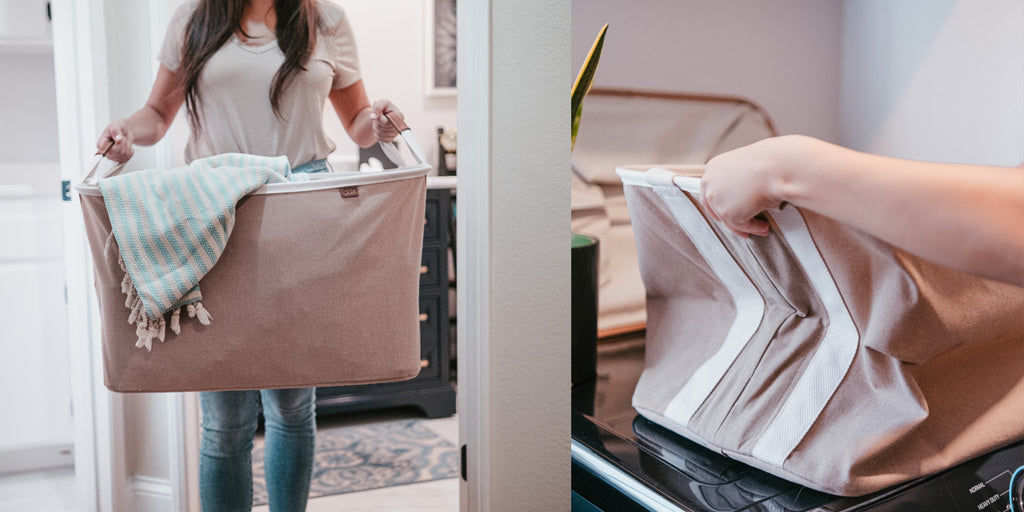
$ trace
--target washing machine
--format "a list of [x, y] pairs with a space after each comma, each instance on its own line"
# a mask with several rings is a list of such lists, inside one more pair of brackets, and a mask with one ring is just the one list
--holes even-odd
[[939, 473], [866, 496], [853, 498], [830, 495], [798, 485], [720, 455], [639, 416], [630, 405], [632, 391], [643, 367], [643, 335], [600, 344], [597, 377], [573, 386], [572, 440], [571, 444], [573, 512], [620, 512], [643, 511], [674, 512], [1006, 512], [1024, 511], [1024, 477], [1015, 472], [1024, 465], [1024, 443], [1017, 442]]

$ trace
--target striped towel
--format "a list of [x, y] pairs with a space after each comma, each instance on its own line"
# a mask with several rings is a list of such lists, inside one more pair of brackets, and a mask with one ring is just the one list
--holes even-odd
[[234, 224], [236, 204], [243, 196], [267, 183], [286, 181], [291, 168], [286, 157], [267, 157], [239, 154], [223, 154], [193, 161], [189, 166], [166, 171], [156, 170], [139, 171], [102, 180], [99, 184], [113, 230], [106, 246], [116, 249], [121, 267], [126, 272], [121, 291], [127, 294], [126, 305], [130, 310], [128, 322], [137, 324], [138, 346], [151, 350], [153, 338], [164, 341], [166, 328], [165, 313], [172, 312], [170, 327], [175, 334], [180, 333], [180, 314], [182, 308], [204, 325], [208, 325], [213, 318], [202, 306], [198, 283], [217, 261], [225, 246]]

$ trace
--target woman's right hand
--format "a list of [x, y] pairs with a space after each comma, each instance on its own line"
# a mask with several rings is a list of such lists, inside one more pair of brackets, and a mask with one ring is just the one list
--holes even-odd
[[805, 166], [811, 150], [821, 143], [808, 137], [790, 135], [764, 139], [749, 145], [718, 155], [707, 162], [702, 179], [702, 200], [712, 217], [740, 236], [756, 235], [763, 236], [768, 234], [769, 224], [760, 214], [770, 209], [779, 208], [783, 200], [780, 188], [786, 176], [797, 167]]
[[[101, 153], [106, 150], [105, 157], [115, 162], [122, 163], [131, 159], [134, 153], [134, 138], [132, 130], [125, 119], [119, 119], [112, 122], [102, 131], [96, 146]], [[107, 148], [113, 142], [108, 150]]]

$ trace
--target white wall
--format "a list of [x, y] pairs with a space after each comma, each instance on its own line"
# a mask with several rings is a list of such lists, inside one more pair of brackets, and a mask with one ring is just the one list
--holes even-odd
[[778, 0], [770, 2], [753, 2], [742, 0], [638, 0], [627, 2], [619, 0], [574, 0], [572, 13], [573, 73], [579, 68], [602, 23], [610, 24], [595, 82], [596, 86], [739, 95], [744, 96], [764, 106], [776, 122], [780, 133], [802, 133], [834, 141], [840, 139], [839, 92], [841, 2], [813, 0]]
[[763, 105], [774, 118], [781, 133], [803, 133], [866, 151], [913, 158], [1015, 165], [1024, 159], [1024, 4], [1016, 0], [971, 3], [965, 0], [855, 0], [851, 1], [781, 0], [773, 2], [637, 0], [629, 3], [612, 0], [574, 0], [573, 5], [573, 72], [581, 64], [601, 24], [611, 23], [595, 85], [602, 86], [743, 95]]
[[1024, 4], [1018, 0], [972, 2], [965, 0], [861, 0], [844, 2], [843, 24], [842, 141], [854, 149], [900, 157], [954, 162], [1014, 165], [1024, 160]]
[[[436, 130], [438, 126], [456, 127], [456, 97], [429, 97], [424, 94], [426, 69], [424, 44], [426, 40], [427, 11], [432, 2], [425, 0], [333, 0], [345, 9], [354, 31], [359, 51], [364, 83], [371, 101], [378, 98], [388, 98], [400, 108], [424, 151], [429, 162], [436, 167], [437, 149]], [[325, 117], [328, 134], [339, 146], [335, 153], [338, 159], [355, 159], [358, 153], [356, 145], [349, 140], [336, 116], [329, 107]]]

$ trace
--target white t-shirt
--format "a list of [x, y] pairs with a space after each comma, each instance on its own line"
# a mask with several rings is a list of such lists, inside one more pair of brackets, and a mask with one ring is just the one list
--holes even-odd
[[[351, 28], [341, 7], [328, 1], [321, 1], [317, 5], [327, 30], [318, 34], [316, 45], [305, 70], [294, 74], [280, 98], [280, 118], [275, 115], [270, 100], [273, 78], [285, 58], [275, 41], [259, 46], [248, 46], [235, 35], [209, 59], [200, 76], [198, 86], [201, 97], [198, 113], [201, 134], [191, 134], [185, 150], [187, 162], [200, 158], [231, 152], [268, 156], [287, 156], [293, 166], [326, 157], [336, 146], [324, 133], [321, 119], [330, 90], [350, 86], [360, 79], [357, 48]], [[158, 60], [171, 71], [178, 71], [185, 28], [197, 4], [196, 0], [182, 3], [172, 18]]]

